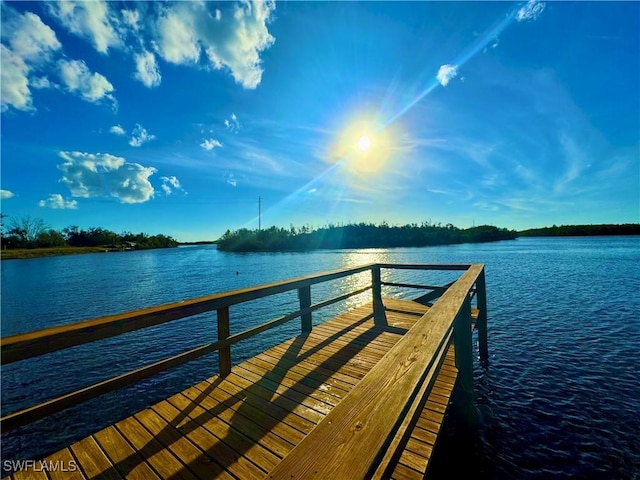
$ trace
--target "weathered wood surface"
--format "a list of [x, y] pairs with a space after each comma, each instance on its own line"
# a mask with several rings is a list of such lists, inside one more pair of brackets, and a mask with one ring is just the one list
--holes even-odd
[[[138, 478], [143, 479], [166, 478], [265, 478], [275, 471], [326, 419], [362, 382], [369, 371], [385, 359], [387, 354], [428, 308], [411, 301], [385, 299], [387, 326], [374, 324], [372, 303], [349, 311], [313, 329], [310, 333], [292, 339], [233, 367], [230, 374], [223, 379], [217, 375], [96, 433], [50, 456], [46, 460], [73, 461], [80, 467], [65, 478]], [[456, 373], [447, 356], [433, 390], [394, 471], [394, 477], [402, 478], [402, 472], [418, 473], [428, 461]], [[37, 472], [23, 472], [11, 478], [47, 478]]]

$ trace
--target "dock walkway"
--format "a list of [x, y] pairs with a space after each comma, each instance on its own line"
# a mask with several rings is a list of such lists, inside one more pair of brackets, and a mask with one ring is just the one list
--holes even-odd
[[[424, 345], [427, 336], [419, 331], [430, 307], [413, 301], [384, 298], [377, 302], [373, 301], [339, 315], [293, 338], [220, 373], [83, 439], [43, 459], [45, 468], [37, 462], [28, 470], [14, 473], [10, 479], [156, 479], [371, 478], [417, 479], [425, 476], [451, 394], [458, 377], [458, 365], [464, 357], [455, 358], [454, 342], [459, 350], [452, 327], [448, 328], [438, 344], [438, 354], [413, 373], [413, 363], [421, 364], [420, 351], [406, 343], [414, 336]], [[371, 450], [370, 438], [379, 438], [369, 460], [362, 459], [356, 448]], [[464, 299], [463, 317], [471, 318], [470, 294], [462, 289]], [[393, 355], [412, 351], [397, 371], [387, 367], [399, 362]], [[400, 398], [392, 389], [405, 387], [400, 382], [410, 382], [412, 391]], [[376, 309], [384, 309], [384, 322], [376, 317]], [[352, 462], [365, 464], [356, 468], [343, 460], [350, 457]], [[478, 318], [478, 309], [473, 308], [473, 317]], [[335, 457], [331, 462], [325, 463], [326, 456]], [[464, 289], [470, 290], [475, 278]], [[361, 430], [367, 436], [358, 439]]]

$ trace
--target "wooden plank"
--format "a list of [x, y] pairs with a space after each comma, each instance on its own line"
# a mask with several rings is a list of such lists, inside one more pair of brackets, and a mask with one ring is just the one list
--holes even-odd
[[184, 403], [181, 403], [183, 396], [189, 404], [191, 400], [198, 399], [199, 405], [211, 415], [222, 420], [240, 431], [245, 435], [266, 448], [281, 458], [288, 454], [293, 448], [295, 444], [276, 434], [269, 429], [259, 424], [227, 407], [211, 397], [207, 396], [202, 397], [202, 392], [194, 388], [190, 388], [178, 395], [169, 398], [168, 401], [179, 409], [184, 408]]
[[273, 391], [282, 396], [291, 399], [324, 415], [338, 402], [341, 397], [336, 395], [332, 390], [331, 386], [326, 383], [317, 388], [324, 393], [328, 393], [334, 396], [333, 403], [329, 403], [312, 396], [311, 394], [317, 391], [312, 388], [308, 387], [305, 392], [301, 392], [300, 389], [289, 388], [281, 382], [275, 381], [249, 370], [235, 367], [234, 371], [239, 377], [249, 382], [259, 382]]
[[158, 475], [154, 471], [114, 427], [111, 426], [94, 434], [93, 436], [101, 448], [109, 458], [111, 462], [116, 468], [120, 475], [132, 480], [159, 479]]
[[[307, 394], [318, 400], [333, 406], [337, 405], [341, 399], [335, 391], [330, 393], [321, 390], [320, 387], [324, 382], [313, 381], [294, 372], [284, 373], [280, 373], [272, 371], [268, 364], [266, 366], [258, 361], [247, 361], [243, 367], [250, 371], [267, 379], [280, 383], [288, 389], [291, 389], [300, 393]], [[344, 392], [343, 398], [348, 393]]]
[[392, 476], [392, 480], [424, 480], [424, 474], [417, 471], [409, 467], [402, 464], [398, 464], [395, 469]]
[[136, 450], [149, 465], [151, 465], [161, 478], [169, 478], [173, 477], [188, 480], [196, 480], [195, 475], [189, 471], [181, 461], [169, 451], [162, 446], [133, 416], [114, 424], [118, 430]]
[[48, 480], [46, 473], [40, 469], [36, 471], [32, 470], [23, 470], [15, 472], [11, 477], [4, 477], [3, 480], [6, 480], [10, 478], [13, 480]]
[[288, 440], [292, 443], [296, 444], [304, 438], [306, 432], [302, 431], [295, 427], [283, 422], [281, 417], [283, 414], [282, 410], [274, 406], [263, 405], [264, 408], [258, 407], [248, 402], [245, 396], [237, 396], [216, 388], [208, 392], [208, 396], [216, 399], [223, 405], [248, 418], [253, 422]]
[[[439, 351], [444, 356], [443, 344], [467, 296], [481, 270], [482, 265], [473, 265], [460, 278], [422, 318], [380, 361], [376, 366], [327, 416], [270, 474], [268, 478], [364, 478], [372, 467], [379, 452], [402, 413], [407, 401], [421, 382], [430, 380], [422, 378]], [[393, 398], [394, 402], [388, 402], [387, 398]], [[357, 462], [349, 461], [356, 458]]]
[[77, 461], [81, 469], [87, 478], [93, 478], [98, 477], [102, 480], [114, 480], [122, 478], [106, 455], [92, 436], [89, 436], [70, 446], [71, 450]]
[[65, 448], [48, 457], [44, 461], [47, 466], [46, 470], [47, 474], [51, 480], [83, 480], [86, 478], [78, 466], [77, 460], [73, 456], [69, 448]]
[[306, 434], [315, 427], [316, 423], [296, 414], [283, 406], [276, 397], [273, 402], [266, 400], [254, 392], [253, 385], [246, 388], [239, 387], [231, 382], [225, 382], [218, 387], [220, 390], [237, 397], [242, 397], [243, 401], [243, 405], [251, 405], [257, 409], [274, 416], [280, 422], [290, 426]]
[[[269, 358], [256, 357], [246, 361], [242, 368], [248, 370], [266, 378], [277, 382], [281, 382], [285, 385], [301, 392], [309, 394], [321, 400], [334, 405], [339, 398], [343, 398], [357, 382], [354, 378], [349, 384], [345, 379], [338, 379], [333, 377], [329, 374], [321, 375], [322, 372], [331, 372], [330, 368], [326, 368], [320, 364], [313, 364], [306, 360], [307, 366], [300, 373], [292, 368], [287, 368], [287, 365], [279, 366], [269, 361]], [[329, 384], [334, 388], [332, 393], [319, 390], [320, 385]], [[318, 374], [310, 375], [314, 369]]]
[[324, 414], [317, 410], [308, 406], [303, 402], [308, 398], [302, 395], [297, 395], [292, 398], [286, 395], [280, 395], [277, 391], [267, 388], [261, 381], [254, 383], [233, 373], [227, 379], [229, 383], [232, 383], [240, 389], [250, 389], [254, 394], [259, 396], [264, 400], [278, 404], [288, 411], [298, 415], [308, 420], [314, 424], [316, 424], [324, 418]]
[[[280, 457], [273, 453], [253, 439], [245, 435], [246, 430], [241, 431], [236, 428], [243, 425], [232, 426], [199, 406], [189, 407], [190, 401], [186, 396], [179, 395], [174, 397], [172, 403], [165, 401], [154, 406], [154, 410], [167, 421], [174, 425], [195, 444], [202, 448], [207, 445], [206, 452], [220, 464], [219, 457], [216, 447], [217, 443], [223, 443], [264, 471], [267, 472], [279, 462]], [[184, 412], [188, 412], [188, 416], [184, 419]], [[290, 450], [292, 446], [287, 446], [286, 452]], [[224, 454], [230, 459], [229, 453]]]
[[[262, 476], [259, 470], [245, 460], [244, 462], [239, 461], [239, 455], [220, 442], [210, 443], [192, 443], [185, 434], [185, 429], [178, 431], [153, 409], [145, 409], [134, 416], [153, 436], [156, 440], [172, 453], [184, 465], [199, 478], [233, 478], [225, 470], [240, 474], [246, 478], [257, 478]], [[228, 461], [221, 466], [212, 460], [222, 458]], [[252, 466], [247, 468], [246, 463]]]

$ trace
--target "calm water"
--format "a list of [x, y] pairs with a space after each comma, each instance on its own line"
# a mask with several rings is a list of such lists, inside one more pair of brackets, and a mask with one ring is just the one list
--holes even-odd
[[[226, 254], [207, 246], [151, 251], [85, 255], [2, 262], [2, 336], [302, 275], [371, 262], [481, 262], [486, 264], [489, 322], [490, 367], [486, 370], [476, 367], [476, 390], [480, 424], [472, 443], [475, 477], [502, 479], [589, 478], [640, 479], [640, 237], [586, 238], [526, 239], [488, 244], [409, 249], [333, 251], [287, 254]], [[2, 413], [7, 412], [177, 353], [215, 339], [215, 314], [207, 314], [2, 367]], [[44, 455], [215, 373], [217, 360], [214, 354], [118, 392], [109, 394], [2, 437], [2, 459], [32, 458]], [[231, 309], [232, 333], [296, 309], [296, 294], [286, 294]], [[298, 332], [299, 324], [295, 322], [233, 348], [235, 362]], [[363, 275], [312, 289], [313, 302], [367, 284]], [[452, 275], [420, 272], [394, 272], [386, 277], [405, 282], [445, 282]], [[444, 442], [456, 445], [455, 427], [445, 432]], [[331, 309], [314, 315], [316, 323], [336, 312]], [[367, 300], [365, 295], [345, 305], [349, 307]], [[385, 295], [411, 296], [392, 289]]]

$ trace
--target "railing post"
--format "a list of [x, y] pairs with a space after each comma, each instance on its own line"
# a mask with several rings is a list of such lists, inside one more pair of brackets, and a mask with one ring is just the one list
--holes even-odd
[[[311, 307], [311, 286], [309, 285], [298, 289], [299, 304], [301, 310]], [[312, 317], [311, 312], [301, 314], [301, 327], [302, 333], [306, 333], [311, 332], [312, 328]]]
[[384, 307], [382, 299], [381, 286], [381, 269], [379, 265], [374, 265], [371, 270], [372, 276], [372, 288], [373, 306], [374, 322], [375, 324], [386, 325], [387, 321]]
[[[229, 306], [217, 309], [218, 340], [222, 340], [230, 337]], [[219, 376], [225, 378], [231, 371], [231, 347], [227, 346], [219, 349]]]
[[454, 327], [453, 338], [455, 350], [455, 364], [458, 370], [458, 378], [456, 388], [456, 398], [459, 403], [459, 410], [466, 426], [474, 426], [477, 420], [477, 416], [474, 404], [473, 352], [471, 322], [471, 301], [468, 295], [455, 321]]
[[478, 334], [478, 341], [479, 357], [481, 364], [485, 369], [489, 364], [488, 343], [487, 320], [487, 304], [486, 289], [485, 272], [483, 268], [476, 282], [476, 295], [477, 307], [479, 311], [476, 323], [476, 327]]

